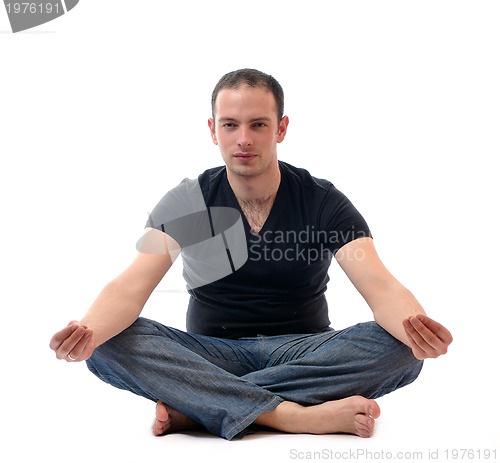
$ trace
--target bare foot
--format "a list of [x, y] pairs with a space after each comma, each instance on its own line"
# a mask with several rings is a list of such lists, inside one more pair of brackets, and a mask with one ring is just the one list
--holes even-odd
[[374, 400], [365, 398], [361, 396], [353, 396], [348, 398], [335, 401], [331, 401], [318, 405], [305, 407], [292, 402], [283, 402], [270, 412], [263, 413], [256, 419], [255, 423], [283, 431], [293, 433], [324, 434], [344, 433], [357, 435], [361, 437], [371, 437], [374, 431], [375, 421], [380, 415], [380, 408]]
[[156, 418], [153, 427], [153, 434], [156, 436], [160, 436], [182, 430], [191, 430], [200, 428], [199, 424], [182, 414], [172, 409], [162, 402], [158, 400], [156, 407]]

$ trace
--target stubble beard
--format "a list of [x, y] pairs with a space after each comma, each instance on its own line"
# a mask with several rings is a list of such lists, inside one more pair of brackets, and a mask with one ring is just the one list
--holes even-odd
[[[248, 179], [258, 177], [264, 173], [271, 168], [272, 164], [276, 161], [274, 157], [264, 165], [260, 163], [258, 166], [241, 166], [235, 165], [236, 163], [226, 163], [226, 168], [232, 173], [237, 176], [241, 177], [248, 178]], [[260, 156], [257, 158], [260, 160]]]

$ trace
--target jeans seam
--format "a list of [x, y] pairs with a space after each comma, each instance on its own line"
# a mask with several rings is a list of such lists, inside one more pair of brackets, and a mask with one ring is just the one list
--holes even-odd
[[270, 411], [277, 407], [277, 406], [284, 400], [277, 396], [274, 396], [266, 405], [262, 406], [255, 410], [244, 418], [236, 423], [235, 425], [226, 432], [225, 439], [231, 440], [254, 422], [257, 417], [262, 413]]

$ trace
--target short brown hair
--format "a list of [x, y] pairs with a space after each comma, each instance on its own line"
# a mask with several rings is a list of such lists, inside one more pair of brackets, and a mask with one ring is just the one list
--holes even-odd
[[215, 106], [217, 97], [220, 91], [225, 88], [234, 89], [238, 88], [241, 84], [246, 84], [252, 87], [261, 87], [266, 89], [272, 93], [275, 99], [279, 125], [284, 113], [284, 93], [282, 88], [278, 81], [272, 76], [257, 70], [245, 68], [227, 73], [222, 77], [216, 85], [212, 93], [211, 106], [212, 104], [212, 116], [215, 120]]

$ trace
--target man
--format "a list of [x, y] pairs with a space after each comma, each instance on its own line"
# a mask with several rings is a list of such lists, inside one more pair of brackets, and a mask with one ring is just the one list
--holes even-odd
[[[58, 358], [71, 362], [86, 360], [90, 370], [105, 382], [156, 401], [155, 436], [200, 427], [227, 439], [243, 436], [251, 426], [263, 426], [290, 433], [349, 433], [364, 437], [372, 436], [380, 408], [374, 399], [412, 382], [418, 376], [424, 359], [444, 355], [453, 338], [447, 329], [427, 316], [415, 297], [388, 272], [376, 253], [369, 228], [360, 213], [330, 182], [313, 177], [306, 171], [277, 160], [277, 145], [285, 139], [289, 120], [283, 113], [283, 91], [276, 79], [257, 70], [245, 69], [225, 74], [217, 84], [212, 95], [212, 117], [208, 122], [213, 143], [219, 146], [225, 166], [207, 170], [195, 180], [185, 180], [161, 200], [150, 217], [144, 237], [138, 243], [139, 253], [131, 265], [105, 288], [80, 322], [74, 321], [53, 336], [50, 345]], [[180, 252], [190, 296], [187, 319], [187, 333], [138, 316], [151, 293], [167, 272]], [[333, 256], [372, 309], [375, 320], [337, 331], [330, 327], [325, 292], [328, 279], [327, 271]]]

